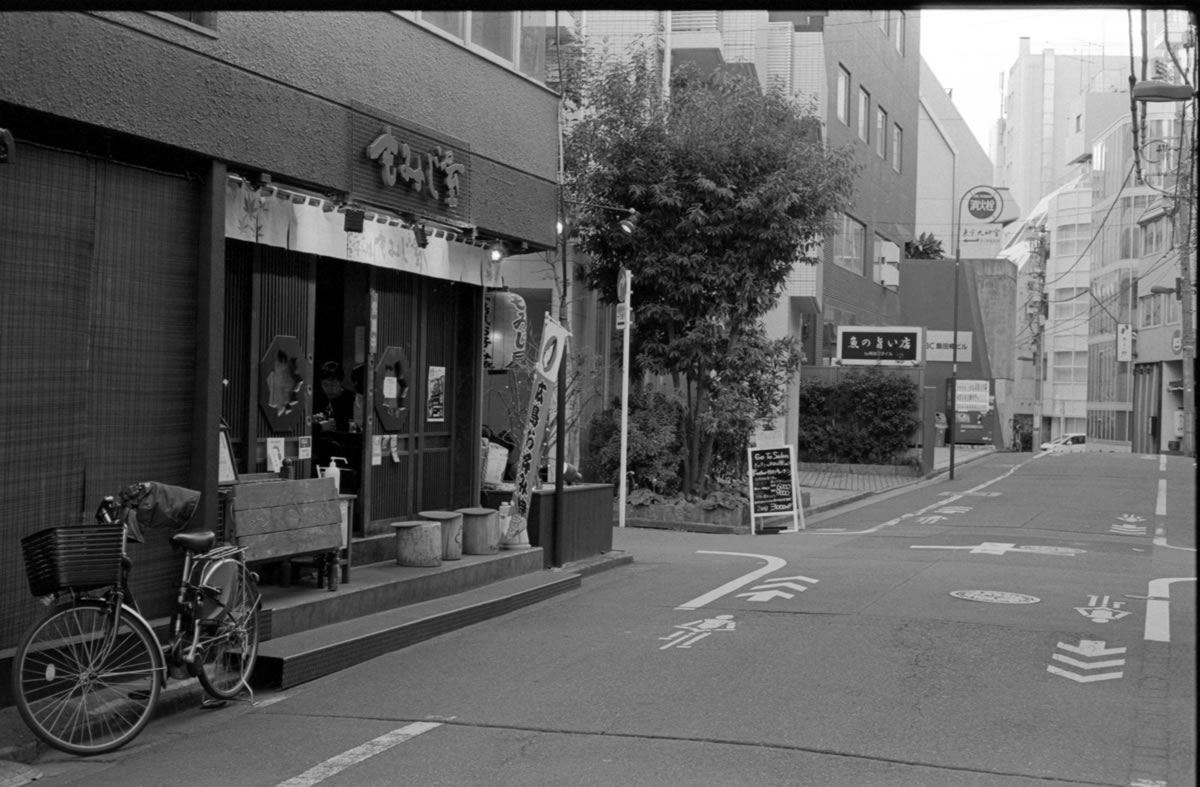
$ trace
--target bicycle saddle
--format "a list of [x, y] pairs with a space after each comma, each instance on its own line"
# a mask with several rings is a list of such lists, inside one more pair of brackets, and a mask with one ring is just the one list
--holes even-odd
[[170, 539], [172, 543], [182, 547], [188, 551], [196, 553], [206, 552], [212, 548], [216, 540], [216, 534], [211, 531], [198, 531], [196, 532], [185, 532], [172, 535]]

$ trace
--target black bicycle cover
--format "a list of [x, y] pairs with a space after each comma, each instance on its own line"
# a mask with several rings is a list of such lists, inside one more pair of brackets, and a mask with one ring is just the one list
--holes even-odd
[[157, 482], [141, 482], [128, 487], [120, 493], [121, 503], [130, 507], [136, 514], [137, 523], [146, 528], [172, 528], [179, 531], [186, 526], [194, 514], [201, 495], [199, 491]]

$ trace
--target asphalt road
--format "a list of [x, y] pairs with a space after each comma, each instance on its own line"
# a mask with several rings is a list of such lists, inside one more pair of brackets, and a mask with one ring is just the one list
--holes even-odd
[[627, 528], [616, 533], [614, 546], [634, 554], [634, 564], [588, 577], [579, 591], [443, 636], [310, 683], [218, 711], [184, 712], [152, 725], [130, 747], [103, 759], [81, 760], [50, 752], [37, 763], [45, 785], [543, 785], [947, 785], [1189, 785], [1195, 783], [1195, 463], [1192, 459], [1115, 454], [997, 454], [963, 468], [954, 479], [932, 482], [811, 519], [802, 533], [753, 536], [707, 535]]

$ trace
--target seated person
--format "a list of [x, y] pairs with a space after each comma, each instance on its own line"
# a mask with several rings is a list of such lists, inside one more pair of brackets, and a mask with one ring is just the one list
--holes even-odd
[[336, 361], [330, 361], [321, 365], [319, 373], [320, 390], [314, 398], [314, 410], [313, 421], [324, 431], [349, 432], [362, 430], [358, 419], [361, 417], [361, 406], [358, 402], [358, 395], [344, 384], [342, 365]]

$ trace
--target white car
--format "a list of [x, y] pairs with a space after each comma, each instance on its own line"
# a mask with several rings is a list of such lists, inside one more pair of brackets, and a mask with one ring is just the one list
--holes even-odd
[[1086, 435], [1081, 433], [1068, 433], [1041, 444], [1040, 448], [1044, 451], [1071, 452], [1080, 452], [1086, 450]]

